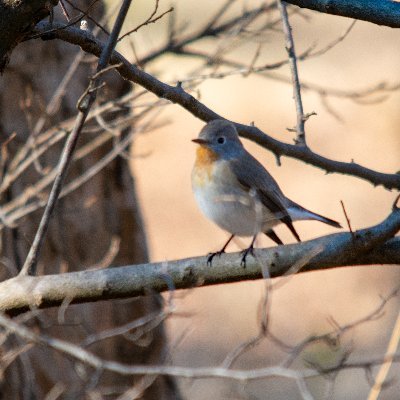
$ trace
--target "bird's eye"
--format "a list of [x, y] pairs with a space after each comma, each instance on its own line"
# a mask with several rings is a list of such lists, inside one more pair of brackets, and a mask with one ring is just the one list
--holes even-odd
[[219, 137], [217, 140], [218, 143], [220, 144], [224, 144], [225, 142], [225, 138], [223, 137]]

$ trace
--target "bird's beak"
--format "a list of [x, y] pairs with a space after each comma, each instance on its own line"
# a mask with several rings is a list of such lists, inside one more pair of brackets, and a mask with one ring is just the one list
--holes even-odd
[[210, 143], [209, 141], [201, 138], [195, 138], [197, 139], [192, 139], [192, 142], [202, 145], [206, 145]]

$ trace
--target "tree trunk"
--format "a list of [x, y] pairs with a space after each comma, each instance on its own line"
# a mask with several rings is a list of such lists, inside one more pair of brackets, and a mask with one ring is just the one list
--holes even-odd
[[[135, 186], [127, 160], [120, 156], [79, 189], [59, 201], [50, 225], [38, 267], [38, 274], [47, 274], [93, 267], [107, 254], [111, 243], [119, 243], [118, 251], [111, 264], [116, 266], [149, 261], [142, 217], [135, 192]], [[70, 66], [79, 49], [61, 42], [38, 40], [21, 43], [12, 54], [11, 61], [0, 81], [0, 145], [15, 131], [16, 137], [7, 145], [8, 157], [2, 161], [3, 174], [7, 169], [7, 164], [31, 135], [33, 125], [44, 113], [44, 109]], [[90, 370], [74, 361], [43, 347], [34, 347], [20, 356], [7, 370], [0, 391], [3, 399], [42, 399], [54, 385], [59, 384], [63, 392], [61, 398], [70, 399], [87, 398], [89, 392], [103, 393], [104, 398], [115, 398], [141, 379], [122, 376]], [[64, 321], [60, 320], [59, 310], [47, 310], [32, 318], [29, 325], [47, 334], [79, 344], [89, 334], [119, 326], [160, 308], [162, 297], [149, 295], [145, 298], [128, 301], [109, 301], [67, 307]], [[121, 335], [99, 342], [88, 348], [103, 358], [134, 364], [162, 362], [166, 348], [163, 326], [159, 326], [135, 341]], [[6, 228], [0, 234], [0, 252], [5, 268], [0, 271], [2, 281], [13, 275], [22, 266], [39, 223], [43, 208], [18, 221], [18, 227]], [[93, 67], [85, 63], [79, 66], [68, 88], [58, 111], [47, 119], [45, 127], [53, 126], [62, 120], [76, 114], [76, 102], [88, 84], [88, 78], [93, 71]], [[56, 166], [62, 146], [53, 147], [39, 158], [40, 168], [33, 166], [22, 175], [0, 199], [2, 206], [42, 177], [40, 167], [46, 174], [46, 168]], [[143, 399], [174, 399], [179, 397], [173, 381], [159, 377], [146, 391]], [[68, 174], [69, 180], [85, 171], [109, 151], [113, 143], [108, 143], [80, 161], [73, 164]], [[117, 97], [129, 90], [130, 86], [115, 76], [110, 76], [106, 90], [108, 99]], [[21, 345], [16, 337], [9, 337], [2, 350], [3, 354], [8, 350]], [[85, 144], [93, 135], [85, 131], [79, 143]], [[97, 9], [97, 20], [102, 11]]]

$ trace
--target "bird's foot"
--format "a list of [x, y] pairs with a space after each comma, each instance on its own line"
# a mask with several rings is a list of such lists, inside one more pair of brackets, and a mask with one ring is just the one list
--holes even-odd
[[207, 257], [207, 265], [210, 266], [212, 265], [212, 261], [215, 256], [221, 257], [220, 256], [224, 253], [226, 252], [224, 250], [220, 250], [220, 251], [209, 253]]
[[242, 256], [240, 265], [244, 268], [246, 268], [246, 261], [247, 255], [250, 253], [254, 258], [254, 248], [252, 244], [251, 246], [241, 252], [241, 254]]

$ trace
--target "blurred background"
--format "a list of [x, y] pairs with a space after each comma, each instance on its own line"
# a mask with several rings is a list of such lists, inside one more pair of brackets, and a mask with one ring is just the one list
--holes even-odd
[[[191, 141], [205, 124], [181, 107], [160, 99], [111, 72], [86, 125], [63, 192], [73, 191], [58, 202], [38, 265], [38, 275], [115, 266], [159, 262], [204, 255], [220, 249], [229, 236], [201, 214], [192, 195], [190, 178], [196, 147]], [[399, 311], [399, 298], [384, 301], [399, 285], [399, 266], [378, 265], [299, 274], [282, 279], [246, 282], [173, 292], [174, 313], [164, 325], [155, 319], [124, 335], [116, 334], [91, 344], [89, 350], [101, 358], [132, 364], [161, 364], [194, 367], [214, 367], [234, 358], [231, 368], [247, 369], [284, 365], [295, 369], [336, 367], [342, 361], [361, 362], [384, 357]], [[246, 125], [251, 123], [278, 140], [293, 144], [296, 116], [281, 20], [274, 1], [152, 1], [134, 0], [122, 32], [139, 28], [119, 42], [118, 50], [131, 61], [160, 80], [175, 86], [180, 81], [184, 89], [223, 117]], [[358, 163], [374, 170], [393, 173], [400, 170], [399, 102], [399, 31], [335, 16], [325, 15], [288, 6], [296, 46], [305, 113], [315, 113], [306, 123], [307, 143], [314, 152], [335, 160]], [[76, 115], [76, 105], [98, 60], [65, 41], [36, 39], [23, 42], [15, 48], [0, 82], [0, 214], [0, 282], [17, 274], [34, 238], [64, 141]], [[136, 377], [108, 374], [83, 373], [83, 365], [44, 346], [35, 346], [10, 365], [9, 354], [20, 355], [20, 341], [10, 334], [0, 347], [0, 397], [18, 399], [62, 398], [52, 390], [60, 386], [65, 399], [133, 398], [132, 390], [145, 399], [178, 399], [172, 380], [165, 377]], [[348, 229], [340, 201], [344, 202], [353, 230], [377, 224], [387, 217], [397, 194], [350, 176], [331, 174], [293, 159], [281, 158], [281, 167], [271, 152], [244, 139], [245, 147], [272, 173], [287, 196], [311, 210], [341, 222]], [[80, 345], [91, 335], [128, 324], [162, 308], [158, 295], [62, 307], [63, 320], [57, 308], [25, 316], [26, 326], [46, 335]], [[245, 382], [211, 379], [177, 379], [184, 399], [303, 399], [294, 379], [272, 378]], [[330, 375], [306, 380], [314, 399], [377, 399], [368, 393], [379, 368], [346, 370]], [[88, 28], [102, 40], [106, 37], [92, 21], [112, 27], [104, 11], [114, 16], [121, 2], [109, 0], [105, 11], [101, 1], [75, 0], [66, 6], [73, 19], [89, 7]], [[297, 222], [296, 227], [303, 241], [332, 233], [337, 230], [317, 222]], [[398, 365], [392, 365], [378, 399], [399, 399]], [[316, 340], [294, 355], [293, 348], [309, 338], [347, 327], [352, 327], [328, 340]], [[249, 245], [250, 238], [239, 238], [229, 246], [228, 251], [240, 251]], [[276, 229], [285, 244], [294, 240], [285, 226]], [[266, 237], [258, 237], [257, 248], [275, 245]], [[266, 336], [255, 341], [262, 324], [266, 323]], [[235, 349], [249, 342], [249, 346], [235, 359]], [[55, 21], [67, 21], [57, 5]], [[123, 142], [127, 148], [133, 137], [133, 144], [129, 153], [118, 147]], [[165, 352], [164, 327], [168, 337], [169, 351]], [[152, 15], [153, 21], [137, 28]]]
[[[219, 249], [229, 236], [200, 214], [191, 192], [190, 175], [196, 148], [192, 141], [204, 124], [178, 105], [167, 105], [159, 118], [167, 125], [135, 138], [132, 164], [144, 217], [152, 261], [166, 261], [205, 254]], [[399, 266], [374, 266], [335, 269], [331, 271], [306, 273], [288, 278], [286, 284], [270, 293], [269, 315], [271, 332], [289, 345], [294, 345], [311, 335], [323, 334], [333, 329], [330, 317], [342, 326], [366, 316], [379, 306], [382, 296], [386, 296], [399, 285]], [[392, 173], [400, 169], [400, 137], [398, 133], [400, 92], [379, 91], [357, 101], [329, 94], [324, 100], [315, 90], [302, 90], [305, 113], [316, 112], [306, 123], [307, 142], [313, 151], [335, 160], [357, 163], [379, 171]], [[260, 304], [265, 294], [265, 281], [221, 285], [178, 292], [175, 297], [176, 311], [185, 315], [170, 318], [168, 326], [173, 365], [198, 366], [218, 366], [234, 348], [258, 333]], [[289, 158], [282, 158], [282, 166], [278, 167], [273, 154], [245, 140], [246, 147], [274, 176], [286, 195], [307, 208], [339, 221], [347, 229], [340, 201], [344, 202], [353, 229], [360, 229], [380, 222], [388, 215], [396, 194], [353, 177], [337, 174], [327, 174], [319, 169]], [[344, 40], [321, 55], [298, 63], [301, 82], [332, 91], [359, 92], [383, 82], [395, 85], [400, 79], [398, 68], [400, 53], [398, 46], [399, 31], [358, 21]], [[255, 125], [275, 138], [292, 144], [295, 135], [287, 130], [297, 124], [291, 84], [282, 81], [282, 77], [290, 78], [289, 67], [285, 65], [267, 76], [235, 74], [219, 79], [205, 79], [197, 83], [193, 93], [207, 106], [226, 118], [241, 123]], [[398, 311], [398, 298], [388, 302], [380, 318], [356, 327], [344, 335], [334, 349], [320, 342], [300, 355], [295, 365], [301, 367], [305, 360], [324, 363], [333, 362], [345, 352], [351, 350], [350, 360], [359, 360], [384, 354]], [[191, 399], [258, 399], [302, 398], [293, 380], [271, 379], [243, 384], [219, 380], [179, 380], [184, 394]], [[290, 16], [297, 53], [301, 54], [311, 45], [320, 50], [341, 36], [352, 23], [349, 19], [303, 10]], [[226, 58], [249, 65], [259, 50], [255, 66], [275, 63], [286, 59], [283, 34], [279, 23], [261, 37], [254, 37], [251, 42], [234, 48]], [[339, 374], [333, 384], [321, 377], [308, 382], [315, 398], [354, 399], [366, 399], [370, 388], [364, 372], [348, 370]], [[168, 83], [185, 82], [203, 62], [197, 58], [167, 55], [147, 65], [145, 69]], [[214, 15], [221, 2], [199, 1], [174, 1], [174, 22], [189, 32], [200, 28]], [[156, 49], [165, 41], [169, 18], [163, 18], [155, 24], [144, 27], [133, 36], [130, 43], [121, 44], [121, 50], [134, 61], [134, 52], [139, 57]], [[287, 354], [269, 340], [264, 340], [237, 360], [234, 367], [245, 368], [278, 365]], [[334, 232], [334, 228], [315, 222], [297, 222], [296, 227], [302, 239], [306, 240]], [[141, 0], [134, 3], [129, 21], [134, 27], [152, 12], [154, 3]], [[391, 385], [381, 393], [381, 399], [398, 398], [400, 383], [394, 378], [400, 370], [394, 364], [389, 375]], [[207, 39], [193, 45], [196, 50], [215, 52], [226, 37], [215, 41]], [[235, 2], [224, 18], [258, 4], [258, 2]], [[228, 251], [239, 251], [248, 245], [248, 239], [239, 239], [229, 246]], [[276, 232], [287, 243], [294, 241], [285, 227], [279, 227]], [[258, 237], [258, 247], [273, 246], [268, 238]], [[168, 9], [169, 3], [160, 2], [160, 10]], [[279, 14], [273, 10], [270, 19], [279, 19]], [[200, 71], [205, 74], [214, 71], [210, 68]]]

